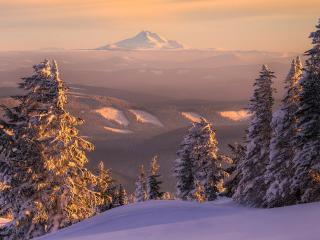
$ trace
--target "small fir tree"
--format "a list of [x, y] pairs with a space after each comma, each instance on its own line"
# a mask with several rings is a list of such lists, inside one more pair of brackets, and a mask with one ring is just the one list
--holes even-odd
[[115, 189], [114, 180], [113, 180], [111, 175], [110, 170], [106, 169], [103, 162], [101, 161], [98, 166], [97, 171], [96, 169], [97, 181], [94, 190], [99, 193], [101, 198], [102, 198], [101, 205], [100, 203], [97, 207], [98, 212], [103, 212], [113, 207], [116, 194], [115, 193]]
[[145, 174], [144, 167], [145, 166], [141, 165], [139, 175], [136, 181], [135, 186], [135, 202], [141, 202], [146, 200], [147, 199], [146, 188], [146, 178]]
[[120, 206], [127, 205], [128, 203], [128, 198], [127, 193], [124, 187], [120, 184], [119, 186], [118, 193], [118, 205]]
[[157, 179], [160, 177], [159, 170], [160, 167], [158, 163], [158, 156], [154, 156], [151, 162], [150, 169], [150, 174], [147, 179], [147, 199], [150, 200], [157, 200], [162, 198], [163, 192], [161, 192], [161, 188], [160, 186], [162, 182]]

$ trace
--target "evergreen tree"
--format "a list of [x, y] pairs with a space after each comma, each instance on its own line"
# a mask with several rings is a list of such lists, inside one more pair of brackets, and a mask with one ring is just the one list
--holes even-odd
[[162, 198], [163, 192], [160, 191], [160, 186], [162, 182], [157, 179], [160, 177], [159, 170], [160, 167], [158, 163], [158, 156], [154, 156], [151, 162], [150, 169], [150, 174], [147, 179], [147, 199], [150, 200], [157, 200]]
[[225, 182], [224, 187], [226, 188], [225, 192], [225, 196], [230, 197], [232, 197], [235, 192], [242, 177], [242, 173], [241, 168], [242, 170], [242, 164], [245, 158], [246, 150], [245, 146], [242, 145], [238, 143], [233, 144], [235, 145], [229, 145], [229, 147], [231, 151], [231, 157], [233, 161], [231, 165], [226, 169], [229, 175]]
[[[8, 165], [9, 163], [7, 160], [6, 154], [9, 152], [7, 150], [12, 143], [13, 145], [13, 141], [11, 129], [8, 129], [8, 127], [1, 125], [0, 132], [0, 216], [2, 217], [6, 217], [6, 216], [11, 214], [11, 210], [12, 206], [10, 204], [7, 199], [10, 199], [15, 197], [11, 195], [9, 198], [10, 192], [11, 194], [10, 187], [11, 175], [13, 174], [14, 170]], [[2, 237], [0, 232], [0, 238]], [[0, 122], [2, 121], [0, 118]]]
[[188, 200], [191, 196], [195, 186], [193, 171], [194, 167], [193, 166], [194, 162], [190, 155], [194, 145], [194, 140], [192, 135], [192, 131], [193, 130], [189, 129], [187, 134], [180, 145], [180, 149], [177, 152], [177, 158], [174, 162], [174, 175], [176, 179], [176, 195], [178, 199], [184, 200]]
[[200, 203], [202, 203], [206, 201], [206, 195], [204, 186], [198, 181], [196, 181], [195, 184], [195, 188], [192, 193], [192, 198], [189, 200], [194, 200]]
[[222, 184], [223, 184], [223, 180], [226, 174], [222, 167], [220, 158], [218, 154], [217, 141], [212, 126], [209, 122], [202, 118], [200, 122], [194, 124], [192, 129], [193, 137], [195, 145], [194, 145], [192, 150], [190, 156], [193, 161], [193, 173], [196, 181], [204, 187], [205, 191], [206, 200], [210, 201], [214, 200], [217, 196], [217, 194], [223, 191]]
[[175, 174], [177, 181], [177, 196], [183, 200], [190, 199], [194, 196], [193, 192], [195, 191], [195, 182], [198, 181], [205, 189], [206, 200], [214, 200], [217, 196], [217, 194], [223, 190], [222, 186], [223, 180], [226, 174], [222, 168], [220, 159], [218, 155], [217, 141], [213, 130], [211, 124], [204, 119], [201, 119], [201, 121], [197, 123], [193, 123], [193, 125], [189, 130], [181, 145], [181, 148], [178, 152], [178, 157], [175, 162]]
[[119, 206], [126, 205], [128, 204], [128, 198], [127, 193], [123, 186], [120, 184], [119, 186], [117, 200]]
[[95, 183], [95, 178], [85, 167], [87, 160], [85, 152], [93, 149], [93, 145], [78, 136], [77, 126], [84, 122], [72, 116], [65, 108], [67, 101], [66, 93], [67, 89], [59, 76], [57, 64], [46, 61], [34, 67], [35, 73], [30, 77], [24, 78], [20, 87], [26, 91], [25, 95], [14, 97], [20, 103], [14, 108], [5, 107], [6, 120], [2, 120], [1, 124], [12, 132], [10, 145], [5, 146], [5, 161], [9, 169], [14, 169], [14, 173], [8, 170], [9, 176], [3, 176], [2, 182], [9, 178], [10, 191], [1, 196], [5, 205], [9, 207], [12, 213], [13, 221], [5, 229], [3, 234], [8, 236], [4, 239], [30, 239], [72, 224], [95, 214], [95, 205], [99, 200], [96, 194], [90, 190], [91, 185]]
[[144, 167], [145, 166], [141, 165], [139, 175], [135, 184], [135, 202], [141, 202], [146, 200], [147, 199], [146, 188], [146, 178], [145, 174]]
[[295, 195], [300, 203], [306, 203], [320, 200], [320, 119], [320, 39], [320, 19], [315, 31], [310, 34], [313, 46], [310, 50], [306, 52], [306, 56], [308, 56], [308, 60], [306, 61], [305, 72], [300, 82], [301, 86], [301, 91], [299, 95], [299, 102], [298, 111], [296, 112], [297, 126], [296, 147], [297, 151], [293, 160], [294, 171], [294, 177], [291, 182], [290, 187], [291, 190]]
[[270, 145], [270, 162], [267, 168], [266, 176], [266, 181], [268, 188], [264, 202], [264, 206], [269, 207], [276, 207], [293, 204], [296, 202], [295, 197], [290, 190], [289, 184], [291, 178], [293, 178], [293, 169], [292, 162], [295, 152], [295, 147], [293, 141], [297, 130], [295, 113], [298, 109], [298, 100], [300, 87], [299, 82], [302, 75], [302, 70], [303, 70], [301, 62], [299, 58], [298, 58], [292, 62], [290, 71], [285, 81], [285, 87], [286, 91], [279, 110], [274, 113], [272, 124], [273, 133]]
[[256, 206], [260, 206], [262, 205], [266, 190], [266, 186], [264, 176], [269, 159], [269, 148], [271, 136], [272, 107], [274, 102], [273, 95], [272, 81], [275, 76], [273, 72], [269, 70], [267, 66], [264, 65], [260, 73], [260, 77], [255, 80], [254, 87], [254, 92], [252, 97], [250, 100], [249, 110], [251, 114], [250, 123], [247, 136], [246, 158], [242, 165], [242, 178], [233, 197], [237, 202], [247, 205]]
[[106, 169], [103, 162], [101, 161], [98, 166], [97, 171], [97, 182], [95, 186], [95, 191], [99, 193], [101, 198], [102, 198], [101, 204], [97, 205], [98, 212], [103, 212], [113, 207], [116, 196], [115, 189], [114, 181], [111, 176], [110, 170]]

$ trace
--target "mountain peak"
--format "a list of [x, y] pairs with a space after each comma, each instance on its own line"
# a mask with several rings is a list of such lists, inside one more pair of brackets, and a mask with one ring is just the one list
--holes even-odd
[[111, 44], [98, 48], [98, 50], [114, 50], [118, 49], [129, 50], [147, 50], [172, 49], [185, 49], [184, 45], [176, 41], [172, 40], [168, 40], [165, 38], [153, 32], [145, 30], [143, 30], [133, 37]]

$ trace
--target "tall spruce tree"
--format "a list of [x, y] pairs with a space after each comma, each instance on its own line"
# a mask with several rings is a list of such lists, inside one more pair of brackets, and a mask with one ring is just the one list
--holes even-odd
[[152, 160], [150, 166], [150, 173], [147, 179], [147, 199], [150, 200], [158, 200], [162, 198], [163, 194], [163, 192], [161, 192], [161, 188], [160, 186], [162, 182], [157, 179], [161, 176], [159, 173], [159, 169], [160, 167], [158, 163], [158, 156], [154, 156]]
[[93, 145], [78, 136], [76, 126], [84, 122], [74, 117], [64, 109], [67, 102], [66, 93], [67, 89], [59, 76], [59, 71], [55, 62], [46, 61], [34, 67], [35, 73], [30, 77], [24, 78], [20, 87], [26, 91], [25, 95], [15, 97], [19, 102], [17, 106], [13, 108], [5, 107], [7, 120], [2, 120], [1, 124], [12, 131], [12, 144], [6, 147], [5, 161], [9, 169], [15, 169], [14, 173], [4, 177], [9, 179], [10, 190], [7, 195], [2, 196], [6, 205], [10, 207], [13, 219], [2, 233], [5, 239], [30, 239], [72, 224], [95, 214], [95, 205], [99, 199], [95, 193], [90, 190], [91, 185], [94, 184], [95, 178], [85, 167], [87, 160], [85, 151], [93, 149]]
[[273, 133], [270, 145], [270, 162], [267, 168], [266, 175], [266, 183], [268, 187], [263, 205], [266, 207], [278, 207], [293, 204], [296, 202], [296, 196], [294, 196], [290, 190], [290, 179], [293, 178], [293, 167], [292, 162], [295, 152], [294, 139], [297, 131], [295, 114], [298, 109], [298, 102], [300, 86], [299, 81], [302, 75], [303, 67], [298, 56], [294, 61], [293, 59], [289, 73], [285, 81], [285, 95], [281, 103], [280, 109], [274, 113], [272, 124]]
[[147, 195], [146, 190], [147, 192], [146, 182], [146, 178], [145, 174], [144, 167], [145, 166], [141, 165], [138, 177], [135, 184], [135, 202], [141, 202], [146, 200], [147, 199]]
[[175, 162], [175, 174], [177, 181], [177, 194], [180, 199], [192, 199], [196, 187], [195, 183], [197, 182], [204, 187], [206, 200], [210, 201], [215, 199], [218, 193], [222, 191], [222, 185], [226, 172], [222, 169], [221, 162], [218, 155], [217, 141], [212, 126], [209, 122], [202, 118], [200, 122], [193, 123], [193, 125], [189, 130], [181, 145], [181, 148], [178, 152], [178, 157]]
[[320, 200], [320, 103], [320, 24], [320, 19], [315, 31], [311, 33], [310, 37], [312, 40], [313, 47], [305, 53], [309, 60], [306, 61], [305, 72], [300, 82], [301, 86], [301, 91], [299, 95], [299, 105], [297, 113], [296, 111], [297, 127], [296, 145], [297, 151], [293, 160], [294, 170], [294, 178], [292, 179], [290, 188], [297, 198], [299, 203], [306, 203]]
[[254, 92], [252, 97], [250, 100], [249, 110], [251, 114], [247, 137], [247, 142], [246, 157], [242, 165], [242, 178], [233, 197], [237, 202], [247, 205], [254, 206], [260, 206], [262, 205], [266, 190], [266, 186], [264, 176], [269, 159], [269, 148], [271, 136], [272, 107], [274, 102], [273, 95], [272, 81], [275, 77], [273, 72], [269, 70], [267, 66], [263, 65], [259, 78], [256, 79], [254, 85]]

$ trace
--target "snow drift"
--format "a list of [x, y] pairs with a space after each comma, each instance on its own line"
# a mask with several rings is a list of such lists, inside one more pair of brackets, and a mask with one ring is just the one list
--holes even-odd
[[230, 199], [222, 199], [215, 201], [202, 204], [193, 202], [171, 201], [151, 201], [119, 207], [106, 212], [53, 234], [39, 238], [43, 240], [93, 240], [115, 240], [139, 240], [144, 239], [161, 240], [165, 239], [176, 240], [207, 240], [217, 239], [222, 240], [297, 240], [305, 239], [310, 240], [315, 240], [319, 239], [320, 229], [315, 226], [320, 210], [320, 203], [316, 203], [292, 206], [288, 207], [271, 209], [256, 209], [241, 207], [232, 202]]

